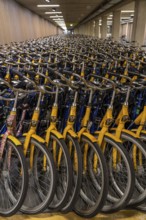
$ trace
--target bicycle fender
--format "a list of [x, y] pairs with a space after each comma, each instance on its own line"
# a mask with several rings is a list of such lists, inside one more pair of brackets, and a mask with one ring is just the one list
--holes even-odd
[[122, 143], [122, 141], [113, 134], [112, 134], [108, 132], [107, 133], [106, 131], [105, 136], [110, 138], [114, 140], [115, 142]]
[[7, 135], [9, 136], [7, 138], [17, 146], [21, 146], [22, 145], [20, 141], [15, 137], [11, 135]]
[[[32, 134], [31, 137], [35, 139], [39, 142], [45, 144], [46, 143], [45, 140], [36, 134]], [[27, 133], [24, 133], [23, 136], [27, 136]]]
[[145, 134], [146, 136], [146, 131], [144, 130], [142, 130], [140, 134]]
[[55, 135], [58, 139], [63, 139], [63, 135], [59, 132], [56, 130], [51, 130], [51, 133]]
[[77, 134], [73, 131], [72, 130], [68, 130], [67, 133], [71, 135], [70, 136], [74, 138], [78, 138]]
[[135, 133], [129, 130], [125, 129], [124, 130], [123, 128], [122, 133], [130, 134], [129, 135], [134, 137], [135, 138], [139, 138], [139, 136]]
[[94, 143], [95, 141], [97, 144], [97, 140], [94, 136], [87, 132], [85, 132], [81, 135], [83, 135], [89, 139]]
[[[122, 143], [122, 141], [113, 134], [112, 134], [108, 132], [106, 132], [105, 135], [106, 136], [110, 138], [119, 143]], [[96, 131], [95, 134], [99, 135], [100, 131]]]
[[[146, 135], [146, 131], [144, 130], [143, 129], [140, 133], [141, 136], [143, 134]], [[137, 132], [137, 129], [132, 129], [133, 132]]]
[[39, 136], [35, 134], [34, 133], [31, 137], [38, 141], [39, 142], [45, 144], [45, 140]]

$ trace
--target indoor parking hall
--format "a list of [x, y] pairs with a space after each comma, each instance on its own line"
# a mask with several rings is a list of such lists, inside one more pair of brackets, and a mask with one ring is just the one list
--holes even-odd
[[85, 219], [100, 220], [146, 220], [146, 0], [0, 0], [0, 220], [81, 220]]

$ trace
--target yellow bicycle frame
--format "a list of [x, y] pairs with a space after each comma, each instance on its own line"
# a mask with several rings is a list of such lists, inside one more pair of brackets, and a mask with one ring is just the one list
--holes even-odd
[[[100, 131], [96, 131], [95, 134], [96, 135], [98, 135], [97, 141], [103, 152], [104, 152], [106, 147], [106, 143], [104, 141], [104, 137], [106, 137], [106, 136], [112, 139], [116, 142], [118, 143], [122, 143], [122, 142], [119, 137], [112, 135], [114, 134], [109, 133], [109, 128], [113, 122], [114, 118], [113, 120], [113, 108], [111, 107], [110, 106], [107, 110], [105, 115], [102, 120], [100, 124], [101, 129]], [[113, 152], [113, 166], [116, 170], [117, 162], [117, 151], [114, 147], [112, 154]]]
[[[137, 134], [136, 135], [139, 139], [141, 136], [141, 134], [145, 134], [146, 136], [146, 131], [144, 130], [143, 130], [146, 123], [146, 107], [145, 105], [143, 110], [135, 120], [134, 122], [137, 126], [138, 125], [140, 126], [136, 129], [132, 129], [133, 132]], [[139, 165], [142, 165], [142, 153], [143, 152], [139, 151]], [[137, 150], [136, 148], [135, 151]]]
[[[67, 124], [63, 132], [63, 136], [66, 141], [67, 134], [71, 134], [69, 135], [74, 138], [78, 138], [77, 135], [74, 130], [74, 123], [76, 116], [76, 111], [77, 109], [76, 104], [75, 106], [71, 106], [69, 117], [67, 123]], [[74, 151], [74, 170], [77, 171], [78, 167], [77, 153], [78, 152]], [[72, 148], [72, 143], [70, 140], [69, 145], [69, 152], [71, 156]]]
[[[25, 135], [24, 147], [23, 145], [24, 155], [26, 156], [30, 143], [30, 139], [33, 138], [39, 142], [43, 144], [45, 144], [45, 140], [40, 137], [37, 135], [36, 134], [37, 125], [39, 118], [40, 112], [39, 110], [35, 110], [33, 114], [31, 126], [28, 132], [28, 133], [23, 134], [24, 137]], [[30, 168], [34, 167], [33, 166], [34, 152], [34, 146], [35, 145], [31, 144], [30, 149]]]
[[[51, 133], [55, 135], [58, 139], [63, 139], [63, 135], [59, 132], [57, 131], [56, 124], [58, 112], [58, 106], [55, 106], [55, 104], [52, 108], [51, 117], [51, 121], [50, 125], [46, 131], [45, 141], [48, 147], [48, 145], [49, 145]], [[56, 158], [57, 158], [57, 151], [56, 146], [57, 148], [56, 143], [57, 145], [56, 141], [53, 141], [53, 153], [54, 161], [56, 162], [58, 166], [60, 166], [62, 154], [62, 150], [60, 147], [58, 158], [58, 162]]]
[[[123, 104], [122, 108], [115, 122], [117, 126], [118, 127], [114, 129], [110, 129], [115, 131], [115, 136], [119, 138], [121, 138], [121, 136], [122, 132], [126, 133], [135, 138], [139, 138], [139, 136], [137, 132], [135, 135], [135, 133], [126, 129], [125, 128], [125, 123], [129, 120], [129, 116], [128, 105], [124, 104]], [[133, 147], [133, 161], [135, 170], [137, 170], [137, 147], [135, 144]], [[140, 151], [139, 154], [139, 159], [140, 159], [139, 163], [142, 164], [142, 156]]]

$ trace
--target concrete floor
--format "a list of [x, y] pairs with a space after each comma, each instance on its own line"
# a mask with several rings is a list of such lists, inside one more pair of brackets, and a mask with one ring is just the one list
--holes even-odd
[[[71, 213], [69, 214], [64, 215], [58, 214], [43, 214], [30, 216], [26, 215], [16, 215], [12, 217], [6, 218], [0, 217], [0, 220], [8, 219], [11, 220], [82, 220], [84, 219], [79, 217], [73, 213]], [[133, 211], [127, 210], [129, 211], [122, 211], [114, 214], [108, 215], [100, 215], [102, 214], [95, 216], [97, 217], [92, 218], [92, 220], [146, 220], [146, 214], [136, 211], [131, 210]]]

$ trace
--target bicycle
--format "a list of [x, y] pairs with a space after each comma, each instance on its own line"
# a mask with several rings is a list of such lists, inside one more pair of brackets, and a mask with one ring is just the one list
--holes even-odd
[[[22, 145], [21, 143], [14, 135], [16, 115], [15, 113], [16, 111], [17, 99], [23, 97], [19, 97], [18, 94], [19, 89], [14, 89], [15, 97], [16, 98], [8, 98], [1, 96], [5, 94], [0, 93], [0, 100], [11, 101], [15, 100], [14, 101], [13, 107], [6, 121], [6, 130], [0, 138], [0, 167], [1, 171], [0, 190], [1, 197], [0, 208], [0, 215], [5, 216], [10, 216], [15, 214], [21, 207], [25, 199], [26, 194], [28, 185], [28, 172], [27, 165], [22, 149]], [[0, 78], [0, 81], [8, 87], [12, 89], [12, 88], [9, 83], [4, 80]]]

